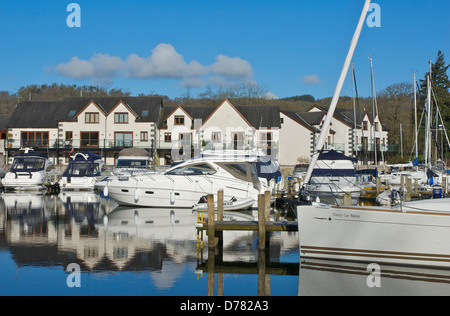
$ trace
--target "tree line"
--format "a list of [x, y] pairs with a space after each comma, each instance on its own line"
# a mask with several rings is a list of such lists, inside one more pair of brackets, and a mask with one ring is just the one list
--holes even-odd
[[[317, 99], [308, 94], [284, 98], [273, 98], [266, 87], [252, 81], [237, 83], [227, 87], [217, 88], [207, 87], [204, 91], [193, 96], [190, 89], [186, 87], [186, 92], [180, 96], [172, 99], [166, 96], [162, 96], [166, 106], [182, 105], [199, 106], [216, 106], [218, 102], [226, 98], [236, 105], [278, 105], [281, 110], [303, 112], [316, 104], [325, 108], [329, 106], [331, 98]], [[376, 98], [377, 110], [382, 123], [383, 127], [389, 131], [389, 144], [400, 144], [402, 139], [404, 158], [399, 157], [399, 152], [390, 160], [401, 161], [408, 161], [415, 142], [414, 87], [412, 81], [393, 84], [378, 92]], [[39, 85], [35, 84], [22, 87], [15, 92], [0, 91], [0, 115], [7, 115], [11, 114], [16, 104], [21, 101], [28, 100], [61, 100], [67, 97], [131, 96], [130, 92], [119, 89], [112, 89], [96, 86], [86, 86], [68, 85], [54, 83], [50, 85], [45, 84]], [[434, 93], [432, 98], [438, 103], [447, 132], [450, 127], [450, 83], [447, 73], [450, 64], [446, 64], [444, 54], [439, 50], [436, 60], [431, 63], [431, 81]], [[360, 97], [355, 101], [352, 97], [344, 96], [339, 99], [338, 107], [352, 109], [356, 102], [358, 111], [367, 111], [372, 116], [373, 101], [372, 97]], [[423, 77], [418, 79], [417, 90], [417, 115], [419, 123], [423, 113], [427, 95], [427, 78], [430, 74], [428, 71]], [[424, 119], [419, 127], [419, 138], [419, 154], [422, 150], [424, 139]], [[150, 94], [139, 94], [143, 96], [157, 95], [151, 92]], [[448, 147], [443, 152], [448, 155], [449, 149]], [[436, 139], [443, 136], [435, 134]], [[401, 127], [402, 134], [400, 134], [400, 123]]]

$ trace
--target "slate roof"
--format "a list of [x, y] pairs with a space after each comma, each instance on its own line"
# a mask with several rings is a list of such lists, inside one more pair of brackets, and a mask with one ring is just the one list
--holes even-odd
[[261, 105], [262, 106], [255, 105], [250, 106], [235, 106], [237, 110], [241, 113], [254, 128], [259, 129], [260, 127], [267, 128], [281, 128], [280, 115], [279, 107], [275, 106]]
[[10, 117], [6, 125], [9, 128], [25, 128], [29, 127], [40, 128], [56, 128], [58, 123], [58, 119], [61, 119], [60, 114], [61, 101], [23, 101], [18, 103]]
[[0, 131], [6, 131], [7, 129], [7, 123], [9, 120], [10, 116], [8, 115], [0, 115]]
[[[281, 128], [279, 106], [255, 105], [247, 106], [235, 106], [236, 110], [240, 112], [244, 118], [248, 121], [250, 125], [257, 129], [261, 127], [268, 128]], [[182, 106], [181, 108], [193, 119], [201, 119], [204, 123], [216, 109], [219, 105], [215, 106]], [[167, 128], [167, 122], [165, 121], [172, 112], [180, 106], [175, 107], [164, 107], [162, 117], [159, 123], [158, 128], [162, 129]]]
[[121, 100], [137, 115], [136, 122], [158, 122], [162, 106], [162, 97], [100, 97], [88, 98], [73, 97], [67, 98], [62, 101], [23, 101], [18, 103], [11, 116], [6, 124], [7, 128], [19, 128], [23, 127], [38, 128], [56, 128], [59, 121], [71, 121], [93, 100], [104, 113], [109, 113], [118, 103]]

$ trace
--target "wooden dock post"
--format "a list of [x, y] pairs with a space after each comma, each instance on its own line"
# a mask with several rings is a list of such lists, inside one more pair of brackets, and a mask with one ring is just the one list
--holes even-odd
[[262, 251], [265, 247], [266, 232], [265, 221], [265, 197], [263, 194], [259, 194], [258, 197], [258, 248]]
[[214, 249], [215, 247], [215, 218], [214, 201], [214, 197], [211, 193], [207, 195], [208, 213], [208, 248], [210, 249]]
[[377, 197], [381, 192], [381, 179], [382, 178], [378, 177], [376, 179], [376, 191]]
[[412, 178], [408, 177], [406, 179], [406, 195], [405, 193], [406, 200], [407, 202], [411, 201], [412, 197]]
[[352, 205], [352, 201], [351, 201], [352, 199], [351, 192], [346, 192], [345, 191], [343, 200], [344, 206], [350, 206]]
[[448, 191], [448, 179], [446, 175], [443, 175], [442, 180], [443, 189], [443, 193], [444, 197], [447, 197]]
[[[217, 209], [218, 207], [217, 216], [217, 221], [223, 221], [224, 209], [224, 193], [223, 189], [219, 189], [217, 193]], [[217, 231], [215, 234], [218, 240], [218, 245], [219, 249], [222, 249], [223, 245], [223, 231]]]
[[265, 216], [265, 220], [268, 221], [270, 220], [271, 204], [271, 200], [270, 202], [271, 196], [271, 192], [269, 191], [265, 191], [265, 196], [264, 194], [265, 200], [264, 199], [265, 206], [264, 210]]

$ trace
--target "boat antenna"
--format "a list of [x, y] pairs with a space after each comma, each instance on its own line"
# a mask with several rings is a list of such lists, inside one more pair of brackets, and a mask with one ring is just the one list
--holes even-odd
[[314, 167], [318, 159], [319, 155], [322, 150], [324, 144], [329, 131], [331, 121], [335, 111], [342, 87], [346, 77], [357, 43], [371, 2], [370, 0], [366, 0], [356, 29], [352, 39], [348, 53], [332, 99], [326, 118], [322, 126], [321, 132], [316, 146], [316, 150], [313, 155], [305, 178], [304, 180], [304, 184], [309, 183]]

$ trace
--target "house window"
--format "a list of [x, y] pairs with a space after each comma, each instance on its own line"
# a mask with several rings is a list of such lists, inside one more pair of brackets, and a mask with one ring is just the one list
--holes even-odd
[[174, 118], [174, 125], [183, 125], [185, 124], [184, 119], [184, 115], [176, 115]]
[[133, 145], [133, 133], [131, 132], [115, 132], [115, 146], [118, 147], [132, 147]]
[[73, 139], [73, 132], [71, 131], [66, 131], [65, 136], [65, 140], [68, 141], [72, 141]]
[[21, 135], [21, 146], [24, 147], [41, 147], [48, 146], [49, 140], [49, 133], [47, 132], [22, 132]]
[[221, 140], [221, 132], [212, 132], [211, 137], [212, 142], [220, 142]]
[[99, 132], [82, 132], [80, 133], [81, 137], [81, 147], [98, 147], [99, 145]]
[[375, 127], [374, 125], [375, 131], [379, 131], [379, 127], [378, 122], [375, 122]]
[[169, 142], [173, 141], [171, 139], [171, 134], [170, 132], [166, 132], [165, 134], [164, 132], [164, 142]]
[[363, 121], [363, 130], [366, 131], [368, 130], [368, 122], [367, 121]]
[[142, 132], [140, 134], [140, 140], [143, 141], [148, 141], [148, 132], [146, 131]]
[[99, 123], [99, 113], [97, 112], [86, 112], [85, 115], [85, 123]]
[[120, 124], [124, 124], [128, 123], [128, 113], [115, 113], [114, 120], [114, 122]]

